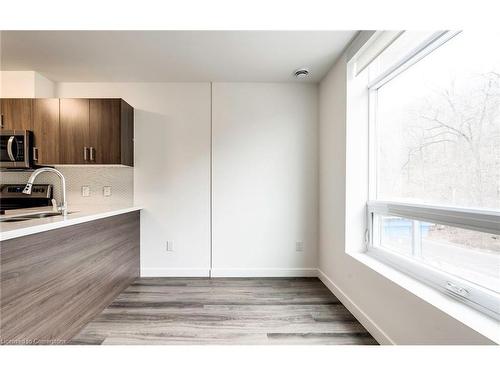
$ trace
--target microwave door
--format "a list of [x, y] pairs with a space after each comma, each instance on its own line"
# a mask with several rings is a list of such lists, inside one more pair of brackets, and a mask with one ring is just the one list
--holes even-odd
[[27, 149], [26, 139], [25, 135], [11, 134], [2, 134], [0, 137], [0, 161], [1, 167], [12, 168], [25, 168], [29, 167], [29, 153]]
[[[12, 147], [13, 141], [11, 141], [12, 135], [3, 135], [1, 136], [0, 145], [0, 160], [2, 164], [2, 166], [15, 166], [15, 158], [12, 151]], [[10, 143], [10, 149], [9, 146], [9, 141]]]

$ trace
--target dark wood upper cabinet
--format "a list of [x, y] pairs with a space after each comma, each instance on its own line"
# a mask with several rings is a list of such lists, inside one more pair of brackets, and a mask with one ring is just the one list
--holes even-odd
[[32, 130], [32, 99], [19, 99], [10, 98], [6, 99], [0, 99], [0, 105], [1, 115], [0, 124], [2, 129], [7, 130]]
[[89, 139], [89, 99], [60, 99], [60, 143], [59, 164], [83, 164], [90, 162]]
[[98, 164], [120, 164], [120, 99], [90, 99], [90, 139], [89, 144], [91, 148], [91, 157], [92, 161]]
[[9, 130], [32, 130], [34, 134], [34, 162], [38, 165], [71, 164], [119, 164], [133, 166], [134, 162], [133, 140], [134, 126], [134, 109], [122, 99], [59, 99], [55, 98], [43, 99], [10, 99], [0, 99], [0, 105], [2, 117], [2, 129]]
[[59, 158], [60, 150], [60, 130], [59, 107], [59, 99], [55, 98], [47, 99], [33, 99], [33, 120], [34, 146], [33, 156], [35, 164], [40, 165], [45, 165], [56, 164], [60, 162]]
[[133, 166], [133, 108], [122, 99], [89, 99], [89, 106], [90, 117], [89, 126], [89, 154], [90, 162], [98, 164], [119, 164]]

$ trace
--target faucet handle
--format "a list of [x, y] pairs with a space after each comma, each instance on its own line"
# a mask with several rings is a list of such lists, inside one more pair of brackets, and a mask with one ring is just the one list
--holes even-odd
[[22, 192], [24, 194], [31, 195], [32, 193], [32, 186], [33, 186], [32, 182], [28, 182], [25, 186], [25, 187]]
[[52, 206], [52, 210], [55, 212], [58, 212], [59, 211], [56, 200], [55, 199], [51, 199]]

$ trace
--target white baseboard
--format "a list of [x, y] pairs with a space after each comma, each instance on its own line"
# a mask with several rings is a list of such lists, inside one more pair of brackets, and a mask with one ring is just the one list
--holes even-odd
[[214, 268], [211, 273], [212, 277], [318, 277], [317, 268]]
[[[317, 268], [214, 268], [211, 273], [211, 277], [318, 277]], [[210, 269], [206, 268], [165, 268], [143, 267], [141, 270], [141, 277], [210, 277]]]
[[369, 332], [380, 344], [389, 345], [395, 345], [396, 343], [362, 310], [323, 272], [318, 268], [318, 277], [341, 302]]
[[157, 268], [143, 267], [140, 271], [141, 277], [209, 277], [209, 268]]

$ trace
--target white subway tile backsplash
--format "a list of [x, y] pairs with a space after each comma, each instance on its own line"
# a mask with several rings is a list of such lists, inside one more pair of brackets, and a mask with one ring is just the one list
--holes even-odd
[[[118, 166], [55, 166], [66, 178], [68, 205], [75, 205], [88, 204], [97, 205], [133, 205], [134, 173], [134, 169], [130, 167]], [[15, 184], [26, 183], [31, 173], [19, 171], [13, 172], [8, 172], [2, 171], [0, 179], [2, 184], [10, 183]], [[60, 185], [58, 177], [52, 174], [43, 173], [37, 177], [35, 183], [53, 184], [54, 188], [54, 197], [59, 202], [61, 198]], [[82, 196], [82, 186], [89, 186], [91, 194], [85, 197]], [[111, 187], [112, 195], [108, 196], [103, 196], [103, 191], [104, 187]]]

